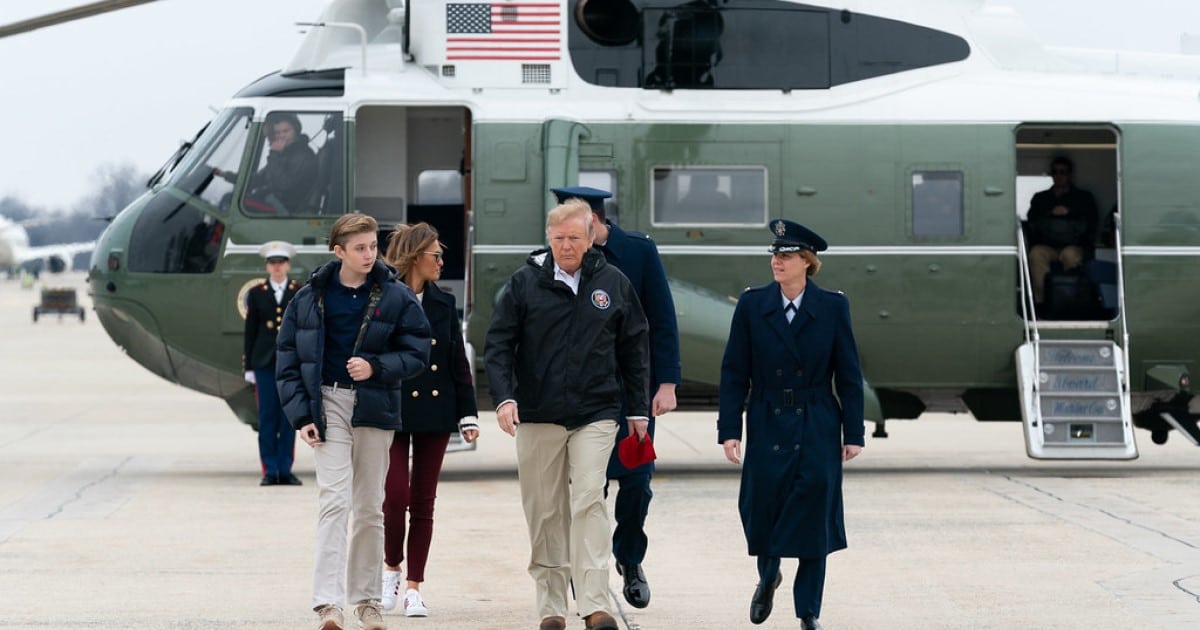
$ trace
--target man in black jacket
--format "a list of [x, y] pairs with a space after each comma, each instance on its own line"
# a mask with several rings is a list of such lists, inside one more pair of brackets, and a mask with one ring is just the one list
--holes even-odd
[[590, 207], [583, 201], [571, 200], [552, 209], [546, 221], [550, 250], [537, 250], [509, 280], [498, 301], [486, 339], [485, 358], [492, 399], [499, 402], [496, 414], [501, 430], [516, 436], [519, 480], [531, 546], [530, 574], [535, 581], [541, 630], [562, 630], [568, 613], [568, 581], [573, 579], [578, 611], [589, 629], [617, 630], [608, 608], [609, 521], [603, 495], [606, 469], [624, 399], [631, 431], [643, 438], [647, 433], [649, 409], [649, 366], [648, 325], [631, 282], [592, 248], [594, 237]]
[[[391, 442], [400, 422], [402, 380], [415, 376], [428, 366], [431, 334], [427, 318], [411, 289], [396, 280], [393, 270], [377, 260], [377, 222], [362, 213], [348, 213], [335, 221], [328, 245], [338, 259], [317, 268], [286, 310], [277, 341], [277, 386], [286, 414], [304, 441], [313, 448], [320, 497], [312, 604], [320, 619], [320, 630], [341, 630], [344, 626], [342, 605], [352, 604], [361, 629], [386, 630], [380, 609], [383, 556], [383, 498]], [[354, 516], [347, 542], [347, 524], [352, 511]]]
[[1054, 262], [1059, 262], [1065, 270], [1079, 268], [1094, 248], [1098, 222], [1097, 208], [1093, 195], [1088, 191], [1076, 187], [1073, 182], [1073, 162], [1068, 158], [1061, 156], [1052, 161], [1050, 169], [1053, 186], [1034, 195], [1026, 218], [1027, 232], [1030, 246], [1029, 255], [1030, 278], [1036, 304], [1045, 302], [1046, 276]]

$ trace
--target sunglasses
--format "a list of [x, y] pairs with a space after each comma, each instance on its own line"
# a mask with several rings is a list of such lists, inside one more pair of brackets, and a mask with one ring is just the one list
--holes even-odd
[[436, 259], [434, 260], [441, 261], [443, 258], [443, 252], [426, 251], [422, 253], [431, 255]]

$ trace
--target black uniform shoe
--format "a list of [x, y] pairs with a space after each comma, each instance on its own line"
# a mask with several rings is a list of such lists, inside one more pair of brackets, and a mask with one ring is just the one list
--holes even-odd
[[809, 615], [802, 618], [802, 630], [822, 630], [822, 627], [815, 615]]
[[778, 573], [770, 585], [765, 585], [760, 582], [757, 586], [751, 602], [750, 611], [750, 619], [753, 624], [762, 624], [770, 615], [773, 608], [773, 598], [776, 590], [780, 584], [782, 579], [781, 573]]
[[287, 485], [298, 486], [303, 485], [301, 480], [291, 473], [280, 476], [278, 483], [281, 485]]
[[632, 606], [639, 609], [647, 607], [650, 600], [650, 590], [645, 576], [640, 564], [624, 564], [618, 563], [616, 567], [619, 574], [623, 576], [624, 580], [623, 595], [627, 602]]
[[278, 485], [280, 482], [279, 478], [275, 475], [265, 475], [260, 481], [260, 486], [269, 486]]

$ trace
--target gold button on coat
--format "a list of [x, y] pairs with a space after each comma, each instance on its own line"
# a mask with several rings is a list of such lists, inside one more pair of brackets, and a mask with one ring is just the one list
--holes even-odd
[[438, 366], [435, 364], [431, 364], [430, 369], [431, 371], [435, 372], [438, 370]]
[[431, 395], [435, 397], [439, 396], [439, 391], [435, 389], [431, 391]]
[[415, 390], [411, 392], [411, 396], [414, 398], [420, 397], [419, 396], [419, 392]]

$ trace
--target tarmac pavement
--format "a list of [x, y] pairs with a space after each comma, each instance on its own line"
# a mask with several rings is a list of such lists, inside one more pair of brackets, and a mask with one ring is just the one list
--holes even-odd
[[[298, 441], [296, 469], [303, 487], [260, 487], [255, 437], [220, 401], [165, 382], [121, 355], [89, 310], [86, 322], [50, 315], [31, 323], [37, 292], [0, 279], [0, 518], [0, 628], [310, 628], [316, 619], [309, 609], [317, 493], [310, 449]], [[1177, 438], [1159, 447], [1140, 434], [1141, 459], [1124, 463], [1035, 462], [1026, 458], [1018, 423], [979, 423], [967, 416], [928, 414], [916, 422], [891, 422], [889, 439], [872, 439], [847, 469], [845, 492], [849, 549], [830, 556], [822, 622], [828, 630], [892, 628], [1200, 628], [1200, 450]], [[620, 577], [612, 573], [614, 601], [626, 630], [749, 628], [748, 603], [757, 579], [737, 518], [738, 468], [725, 462], [715, 439], [714, 412], [671, 413], [659, 420], [656, 447], [659, 459], [649, 522], [650, 550], [644, 566], [654, 594], [648, 609], [632, 609], [620, 598]], [[516, 483], [514, 443], [485, 412], [478, 450], [448, 455], [438, 498], [433, 547], [422, 592], [431, 610], [427, 619], [385, 615], [391, 629], [536, 629], [526, 532]], [[784, 561], [785, 580], [766, 628], [799, 627], [789, 597], [795, 562]], [[48, 284], [76, 286], [89, 308], [81, 274], [65, 274]]]

